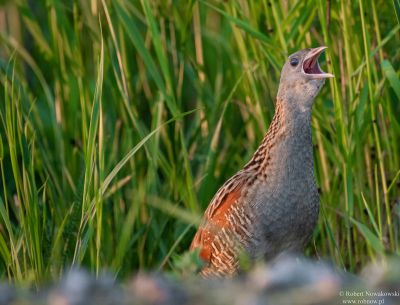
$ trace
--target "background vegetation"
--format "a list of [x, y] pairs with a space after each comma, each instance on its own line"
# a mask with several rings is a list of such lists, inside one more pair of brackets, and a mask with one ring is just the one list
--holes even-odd
[[317, 180], [321, 188], [322, 210], [313, 241], [306, 250], [308, 255], [329, 258], [347, 270], [356, 271], [371, 259], [399, 253], [400, 187], [400, 59], [398, 15], [400, 8], [398, 0], [316, 1], [249, 1], [167, 0], [163, 1], [93, 0], [83, 1], [35, 0], [1, 1], [0, 20], [0, 200], [0, 275], [18, 283], [36, 283], [59, 276], [65, 267], [81, 264], [96, 272], [104, 268], [114, 270], [121, 278], [139, 269], [170, 269], [173, 256], [187, 250], [199, 217], [220, 185], [249, 160], [266, 131], [274, 112], [274, 103], [281, 67], [287, 55], [302, 48], [324, 45], [329, 47], [321, 67], [337, 76], [327, 82], [315, 104], [312, 121]]

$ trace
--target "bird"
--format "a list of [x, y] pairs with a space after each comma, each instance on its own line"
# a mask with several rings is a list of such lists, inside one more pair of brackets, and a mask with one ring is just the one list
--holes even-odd
[[275, 112], [269, 128], [260, 145], [248, 163], [220, 187], [208, 206], [190, 246], [191, 251], [198, 250], [198, 255], [204, 264], [199, 273], [203, 277], [232, 277], [238, 274], [240, 257], [244, 254], [252, 260], [260, 259], [271, 260], [284, 252], [297, 252], [302, 250], [310, 240], [318, 219], [320, 201], [318, 188], [315, 180], [311, 123], [311, 113], [315, 98], [328, 78], [335, 76], [320, 69], [318, 59], [327, 47], [320, 47], [303, 49], [289, 56], [283, 65], [276, 99]]

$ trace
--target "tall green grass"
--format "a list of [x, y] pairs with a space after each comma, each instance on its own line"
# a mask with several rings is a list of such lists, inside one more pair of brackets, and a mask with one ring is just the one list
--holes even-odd
[[326, 84], [316, 102], [313, 112], [313, 132], [316, 172], [321, 191], [322, 210], [313, 241], [306, 250], [308, 255], [330, 258], [343, 268], [353, 271], [380, 257], [399, 253], [400, 179], [400, 85], [399, 2], [366, 0], [350, 1], [152, 1], [145, 0], [37, 1], [20, 0], [2, 2], [0, 12], [0, 182], [0, 275], [16, 283], [36, 283], [59, 276], [70, 265], [85, 265], [95, 273], [104, 268], [114, 270], [121, 278], [139, 269], [174, 269], [171, 258], [186, 251], [201, 213], [221, 184], [250, 159], [272, 119], [281, 66], [288, 54], [302, 48], [324, 45], [329, 47], [322, 67], [337, 76]]

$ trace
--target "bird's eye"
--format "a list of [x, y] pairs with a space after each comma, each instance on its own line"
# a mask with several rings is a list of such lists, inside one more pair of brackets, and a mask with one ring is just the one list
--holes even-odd
[[298, 65], [299, 61], [297, 58], [291, 58], [290, 61], [290, 65], [294, 67]]

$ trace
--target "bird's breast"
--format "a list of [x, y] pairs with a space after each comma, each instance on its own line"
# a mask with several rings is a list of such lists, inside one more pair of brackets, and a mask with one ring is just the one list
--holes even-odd
[[255, 231], [258, 232], [260, 243], [256, 251], [264, 256], [272, 257], [286, 249], [299, 250], [309, 239], [317, 221], [319, 209], [319, 197], [314, 176], [312, 147], [310, 142], [309, 145], [298, 145], [298, 142], [291, 145], [286, 145], [281, 147], [277, 146], [274, 153], [271, 157], [265, 174], [254, 189], [253, 193], [249, 194], [256, 217], [255, 222]]

